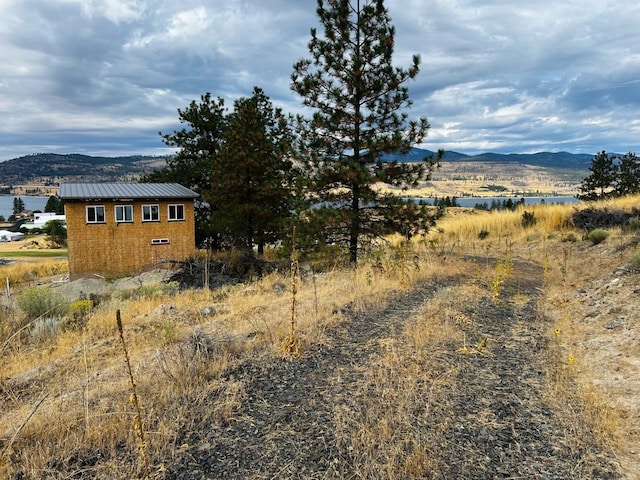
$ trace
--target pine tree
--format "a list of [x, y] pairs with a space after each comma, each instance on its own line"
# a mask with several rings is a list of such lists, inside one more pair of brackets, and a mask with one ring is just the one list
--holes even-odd
[[261, 255], [265, 244], [283, 238], [290, 211], [292, 172], [291, 151], [292, 137], [289, 119], [279, 109], [275, 108], [262, 90], [256, 87], [251, 97], [235, 100], [233, 112], [227, 116], [223, 143], [218, 160], [212, 163], [212, 189], [203, 197], [210, 203], [219, 207], [212, 213], [211, 224], [235, 246], [251, 251], [256, 244]]
[[394, 231], [413, 232], [406, 222], [429, 216], [427, 207], [400, 201], [397, 196], [382, 193], [375, 187], [380, 183], [406, 188], [429, 176], [441, 157], [431, 157], [415, 163], [384, 162], [385, 153], [407, 153], [412, 145], [421, 143], [430, 125], [425, 117], [411, 122], [404, 110], [411, 106], [406, 82], [418, 75], [420, 59], [416, 54], [409, 69], [393, 67], [392, 62], [395, 30], [382, 0], [318, 0], [317, 14], [324, 29], [322, 37], [312, 28], [309, 49], [312, 58], [297, 61], [292, 76], [292, 89], [302, 97], [305, 106], [315, 110], [311, 119], [301, 120], [311, 192], [320, 208], [314, 208], [307, 213], [311, 224], [322, 226], [315, 232], [322, 235], [326, 241], [348, 244], [350, 263], [356, 264], [360, 243]]
[[579, 188], [580, 193], [577, 197], [580, 199], [589, 201], [608, 198], [612, 195], [615, 181], [616, 181], [616, 167], [615, 160], [618, 158], [613, 154], [607, 154], [604, 150], [595, 156], [589, 169], [591, 173], [583, 181]]
[[167, 168], [143, 177], [142, 182], [177, 182], [201, 194], [202, 200], [196, 204], [196, 241], [201, 244], [205, 242], [214, 249], [229, 244], [251, 251], [256, 244], [260, 254], [266, 243], [282, 238], [286, 222], [291, 215], [289, 206], [292, 169], [290, 120], [280, 110], [275, 108], [262, 90], [256, 87], [252, 97], [237, 100], [231, 113], [225, 108], [222, 98], [213, 99], [209, 93], [201, 96], [201, 103], [192, 102], [186, 110], [178, 110], [180, 121], [188, 126], [169, 135], [160, 133], [166, 145], [180, 148], [175, 156], [169, 160]]
[[615, 186], [615, 196], [625, 196], [640, 193], [640, 159], [633, 153], [630, 152], [620, 157], [617, 167]]
[[[178, 148], [177, 153], [169, 159], [165, 169], [155, 171], [141, 178], [140, 182], [175, 182], [191, 189], [202, 196], [211, 191], [212, 187], [212, 165], [217, 159], [224, 140], [224, 132], [226, 128], [226, 112], [223, 99], [219, 98], [215, 99], [208, 92], [201, 96], [200, 103], [193, 100], [185, 110], [178, 109], [179, 121], [187, 126], [170, 134], [160, 133], [163, 142], [168, 146]], [[211, 210], [215, 207], [204, 202], [196, 202], [195, 209], [196, 237], [197, 244], [209, 240], [213, 240], [214, 246], [219, 246], [219, 239], [212, 228], [211, 219]]]
[[25, 210], [25, 205], [23, 200], [19, 197], [15, 197], [13, 201], [13, 209], [12, 211], [14, 215], [19, 213]]
[[44, 212], [47, 213], [54, 213], [58, 214], [60, 210], [60, 205], [61, 201], [57, 196], [51, 195], [48, 199], [46, 204], [44, 208]]

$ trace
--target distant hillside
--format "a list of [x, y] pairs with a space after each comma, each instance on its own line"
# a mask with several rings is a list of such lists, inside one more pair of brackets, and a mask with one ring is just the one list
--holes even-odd
[[[514, 163], [537, 166], [546, 167], [586, 170], [591, 166], [591, 162], [594, 156], [589, 154], [573, 154], [566, 152], [550, 153], [552, 152], [542, 152], [531, 154], [507, 154], [485, 153], [474, 155], [468, 155], [453, 151], [445, 151], [443, 160], [453, 162], [460, 161], [471, 162]], [[411, 162], [419, 161], [426, 156], [435, 153], [425, 149], [412, 148], [408, 154], [403, 156], [399, 155], [386, 155], [387, 160], [393, 160]]]
[[[24, 185], [35, 183], [43, 185], [56, 185], [61, 182], [113, 182], [136, 181], [141, 175], [166, 166], [167, 157], [134, 155], [135, 156], [112, 157], [92, 156], [77, 154], [38, 153], [0, 162], [0, 186]], [[469, 155], [447, 150], [444, 155], [445, 162], [463, 162], [519, 164], [553, 168], [560, 168], [580, 170], [588, 170], [594, 155], [562, 152], [557, 153], [543, 152], [532, 154], [505, 154], [485, 153], [477, 155]], [[387, 155], [385, 159], [407, 162], [419, 161], [434, 152], [424, 149], [412, 148], [407, 155]]]
[[105, 157], [76, 154], [65, 154], [40, 153], [0, 162], [0, 185], [13, 185], [34, 183], [51, 184], [68, 181], [81, 182], [106, 182], [129, 181], [135, 180], [141, 175], [162, 167], [166, 164], [166, 157], [143, 156]]

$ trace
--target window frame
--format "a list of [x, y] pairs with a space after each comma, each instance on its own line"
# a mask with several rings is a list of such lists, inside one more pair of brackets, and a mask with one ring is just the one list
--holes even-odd
[[151, 245], [166, 245], [170, 244], [170, 242], [169, 238], [155, 238], [151, 240]]
[[[114, 216], [116, 223], [133, 223], [133, 205], [129, 204], [124, 204], [120, 205], [114, 205]], [[123, 213], [123, 219], [118, 219], [118, 210], [121, 210]], [[128, 210], [130, 214], [130, 219], [126, 219], [126, 211]]]
[[[106, 224], [106, 214], [104, 205], [86, 205], [85, 210], [85, 219], [87, 224]], [[99, 220], [98, 209], [101, 209], [102, 213], [102, 220]], [[90, 218], [89, 211], [93, 209], [93, 215], [94, 219], [92, 221]]]
[[[160, 208], [159, 204], [144, 204], [141, 206], [142, 212], [142, 222], [160, 222]], [[149, 219], [145, 214], [145, 208], [149, 208]], [[158, 218], [153, 218], [154, 206], [155, 208], [155, 212]]]
[[[169, 204], [167, 208], [168, 216], [168, 221], [185, 221], [185, 204]], [[177, 214], [179, 209], [181, 209], [181, 217]], [[172, 206], [174, 210], [174, 215], [172, 216], [171, 212], [172, 210]]]

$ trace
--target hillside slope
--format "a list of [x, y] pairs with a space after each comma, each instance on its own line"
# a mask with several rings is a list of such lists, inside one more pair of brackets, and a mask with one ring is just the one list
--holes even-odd
[[15, 185], [35, 183], [41, 183], [45, 185], [54, 184], [66, 181], [106, 182], [129, 181], [165, 165], [167, 157], [136, 156], [114, 157], [103, 157], [74, 154], [64, 154], [40, 153], [9, 160], [0, 163], [0, 185]]

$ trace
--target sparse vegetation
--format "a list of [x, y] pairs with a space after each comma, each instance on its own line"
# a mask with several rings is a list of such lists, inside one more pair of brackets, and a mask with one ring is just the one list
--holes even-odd
[[609, 237], [610, 233], [606, 230], [599, 228], [592, 230], [588, 233], [587, 238], [595, 245], [599, 244], [605, 241]]
[[[455, 478], [456, 459], [468, 458], [482, 446], [461, 434], [483, 428], [486, 435], [503, 435], [493, 404], [502, 400], [507, 383], [523, 375], [545, 406], [535, 412], [556, 412], [543, 423], [566, 434], [567, 452], [576, 478], [592, 478], [600, 457], [628, 459], [619, 439], [633, 443], [632, 422], [621, 421], [625, 406], [593, 386], [608, 379], [596, 332], [610, 330], [594, 327], [581, 292], [596, 289], [590, 284], [612, 271], [612, 262], [640, 264], [634, 233], [620, 227], [608, 228], [610, 241], [594, 250], [571, 221], [577, 207], [569, 205], [528, 206], [538, 222], [523, 230], [522, 211], [478, 212], [443, 217], [439, 230], [407, 244], [403, 238], [388, 238], [388, 244], [363, 257], [358, 268], [310, 268], [301, 261], [299, 269], [267, 273], [254, 280], [209, 290], [199, 288], [151, 287], [105, 299], [95, 306], [87, 299], [72, 304], [61, 323], [46, 315], [24, 329], [25, 335], [12, 337], [3, 327], [0, 342], [0, 386], [5, 402], [0, 417], [0, 477], [36, 479], [55, 471], [58, 478], [139, 478], [148, 475], [132, 423], [137, 408], [127, 402], [130, 390], [113, 320], [116, 310], [123, 312], [122, 322], [140, 403], [150, 476], [178, 478], [182, 464], [204, 469], [214, 479], [226, 458], [245, 453], [246, 442], [260, 441], [265, 471], [276, 477], [295, 476], [284, 461], [272, 472], [270, 460], [293, 445], [288, 461], [297, 466], [306, 444], [333, 442], [336, 461], [313, 464], [335, 478]], [[11, 299], [32, 298], [29, 274], [0, 313], [0, 326], [26, 318], [21, 309], [10, 309]], [[295, 335], [304, 345], [301, 357], [282, 362], [280, 349], [295, 319]], [[465, 470], [481, 478], [495, 467], [482, 456]], [[491, 401], [476, 411], [467, 410], [475, 395], [486, 394]], [[638, 198], [608, 205], [630, 213]], [[319, 364], [322, 355], [335, 351], [334, 368]], [[268, 420], [250, 417], [266, 406], [274, 407]], [[81, 328], [65, 328], [72, 318], [81, 318]], [[521, 406], [533, 395], [529, 390], [516, 400]], [[499, 318], [492, 331], [487, 331], [488, 318]], [[479, 231], [492, 232], [488, 240], [478, 241]], [[402, 310], [410, 299], [416, 304], [413, 310]], [[254, 423], [250, 430], [239, 429], [248, 420]], [[303, 397], [310, 412], [297, 407]], [[256, 392], [261, 382], [272, 387]], [[490, 367], [504, 358], [499, 370]], [[314, 409], [326, 407], [317, 418]], [[205, 456], [211, 464], [197, 463]], [[625, 369], [618, 358], [616, 368]]]
[[631, 258], [630, 264], [632, 272], [640, 272], [640, 248], [638, 248], [633, 254]]
[[30, 287], [17, 297], [17, 301], [18, 305], [30, 321], [36, 320], [41, 317], [49, 316], [60, 317], [64, 316], [68, 310], [68, 304], [62, 296], [48, 289], [39, 287]]

